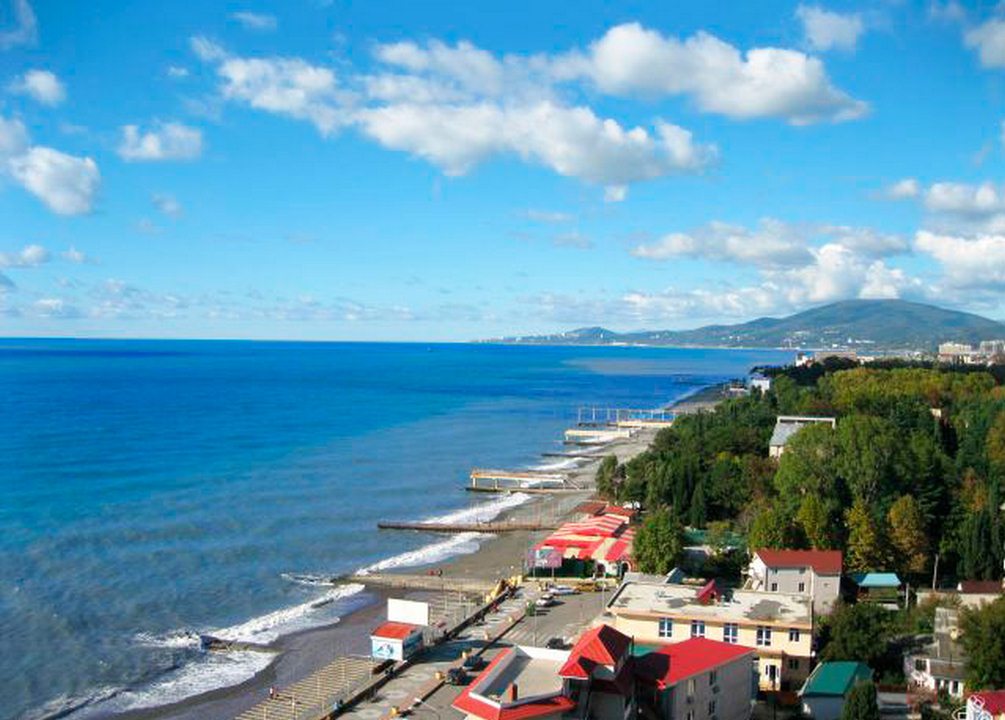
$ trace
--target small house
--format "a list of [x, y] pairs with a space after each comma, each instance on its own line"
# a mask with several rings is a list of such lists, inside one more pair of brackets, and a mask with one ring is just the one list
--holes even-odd
[[850, 575], [850, 580], [854, 587], [855, 593], [855, 601], [860, 602], [870, 602], [878, 604], [889, 609], [895, 610], [899, 608], [902, 597], [901, 592], [902, 582], [895, 573], [885, 572], [867, 572]]
[[872, 670], [866, 665], [859, 662], [842, 661], [838, 662], [825, 662], [818, 665], [810, 675], [799, 692], [803, 713], [815, 720], [837, 720], [841, 717], [844, 705], [850, 691], [858, 683], [872, 680]]
[[790, 438], [801, 429], [807, 426], [815, 424], [828, 424], [832, 428], [836, 427], [836, 418], [828, 417], [782, 416], [777, 416], [776, 424], [769, 442], [769, 456], [776, 459], [781, 457]]
[[383, 623], [371, 632], [371, 654], [374, 659], [381, 661], [386, 660], [401, 661], [407, 659], [421, 648], [423, 644], [423, 627], [415, 624], [391, 621]]
[[785, 550], [759, 549], [754, 552], [747, 570], [746, 588], [752, 590], [807, 595], [813, 599], [814, 613], [824, 614], [829, 612], [839, 597], [843, 557], [841, 551], [819, 550]]

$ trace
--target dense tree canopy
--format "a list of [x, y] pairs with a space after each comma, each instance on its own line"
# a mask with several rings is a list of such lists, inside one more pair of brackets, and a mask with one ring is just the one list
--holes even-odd
[[[1000, 369], [946, 368], [886, 365], [859, 366], [847, 360], [828, 360], [822, 365], [771, 370], [772, 390], [724, 401], [714, 411], [685, 416], [659, 433], [649, 449], [623, 466], [605, 459], [598, 474], [598, 488], [612, 500], [639, 502], [644, 509], [670, 508], [681, 522], [698, 528], [721, 522], [747, 537], [749, 547], [833, 548], [843, 550], [850, 570], [893, 570], [916, 581], [931, 571], [935, 553], [939, 553], [940, 577], [1001, 578], [1005, 547], [1005, 524], [1001, 507], [1005, 497], [1005, 394]], [[790, 437], [779, 461], [768, 457], [768, 442], [778, 414], [835, 417], [836, 427], [826, 423], [809, 424]]]

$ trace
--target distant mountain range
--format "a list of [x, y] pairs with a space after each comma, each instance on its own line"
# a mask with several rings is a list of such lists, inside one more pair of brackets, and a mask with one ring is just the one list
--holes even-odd
[[864, 350], [934, 350], [939, 342], [954, 341], [974, 344], [984, 340], [1005, 339], [1005, 324], [974, 314], [950, 310], [930, 305], [899, 300], [848, 300], [817, 307], [783, 318], [766, 317], [735, 325], [712, 325], [684, 331], [644, 331], [620, 333], [600, 327], [588, 327], [551, 335], [500, 338], [492, 341], [513, 344], [580, 345], [604, 345], [625, 344], [704, 347], [763, 347], [822, 348], [843, 347]]

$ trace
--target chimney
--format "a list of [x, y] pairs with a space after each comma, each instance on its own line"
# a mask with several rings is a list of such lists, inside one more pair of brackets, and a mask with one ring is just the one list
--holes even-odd
[[508, 693], [508, 702], [512, 703], [517, 702], [519, 698], [518, 691], [518, 687], [516, 683], [510, 685]]

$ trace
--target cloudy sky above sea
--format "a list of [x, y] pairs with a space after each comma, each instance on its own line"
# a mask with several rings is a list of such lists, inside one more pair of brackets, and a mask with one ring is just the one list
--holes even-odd
[[1005, 8], [992, 3], [910, 2], [837, 3], [577, 2], [362, 2], [310, 0], [207, 2], [0, 0], [0, 335], [448, 340], [561, 330], [599, 323], [615, 329], [680, 328], [786, 313], [842, 298], [900, 298], [933, 302], [1005, 319]]

